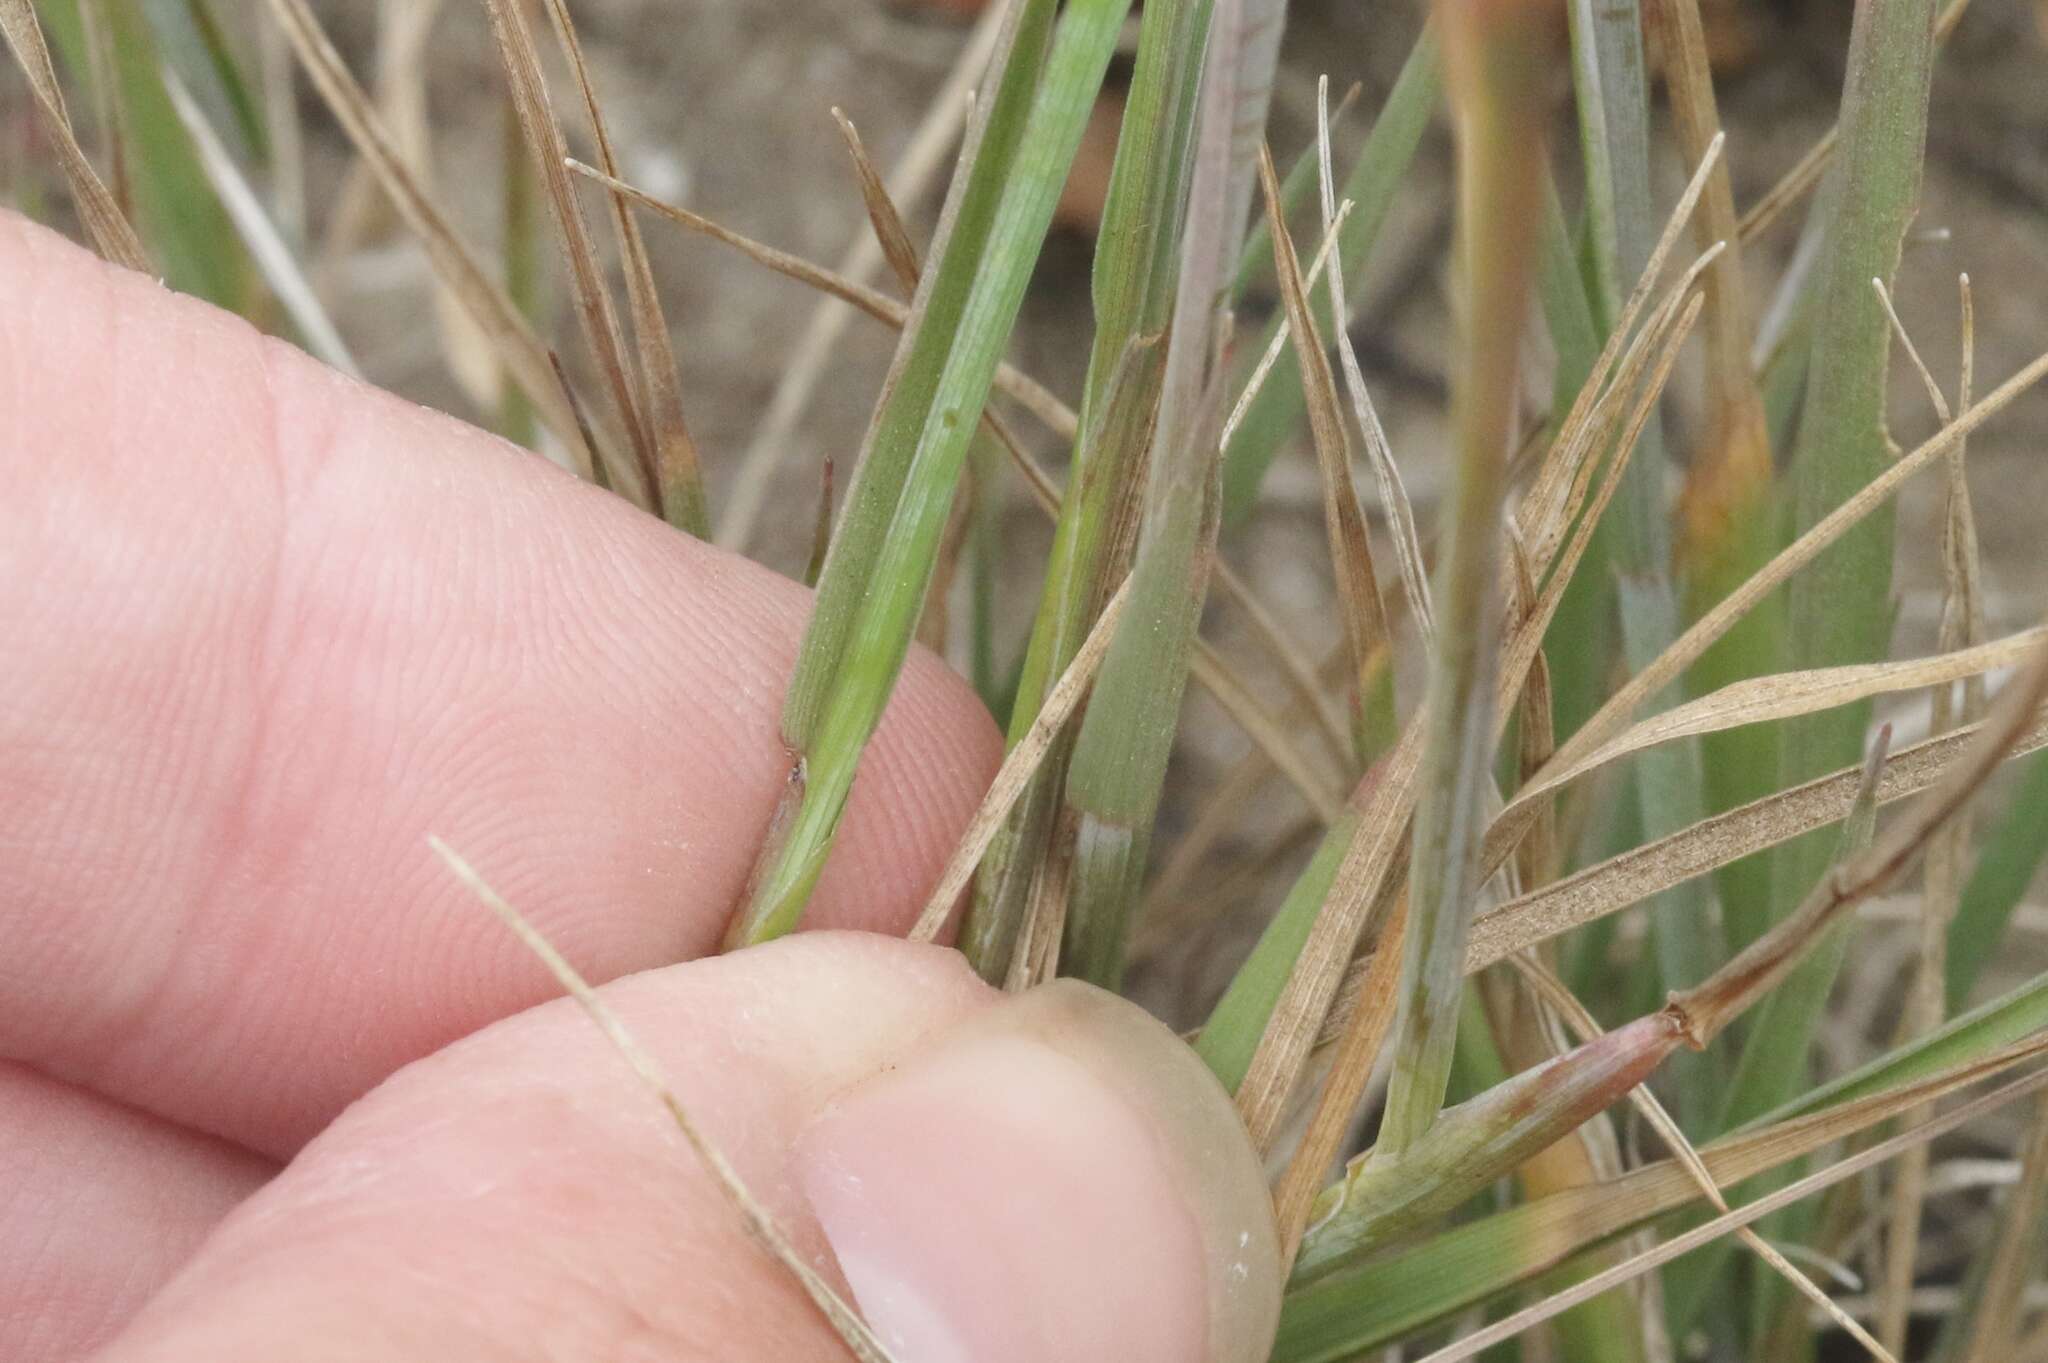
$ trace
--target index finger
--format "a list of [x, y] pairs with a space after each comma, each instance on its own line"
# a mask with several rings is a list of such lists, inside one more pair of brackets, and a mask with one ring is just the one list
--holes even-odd
[[[270, 1154], [287, 1154], [352, 1098], [403, 1063], [551, 993], [547, 978], [441, 869], [424, 844], [429, 831], [459, 848], [596, 979], [709, 951], [734, 903], [788, 766], [775, 721], [810, 596], [766, 570], [700, 544], [481, 432], [348, 381], [238, 322], [10, 218], [0, 228], [0, 568], [0, 981], [0, 1053]], [[1000, 753], [995, 728], [964, 686], [926, 655], [912, 660], [867, 757], [810, 916], [815, 923], [901, 931], [937, 873]]]

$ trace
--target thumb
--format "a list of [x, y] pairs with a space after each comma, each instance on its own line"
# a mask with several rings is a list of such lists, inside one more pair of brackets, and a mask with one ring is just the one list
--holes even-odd
[[[603, 995], [662, 1066], [677, 1095], [806, 1259], [853, 1301], [898, 1362], [1257, 1363], [1269, 1347], [1279, 1304], [1278, 1256], [1262, 1174], [1223, 1091], [1183, 1044], [1130, 1003], [1074, 982], [1011, 998], [987, 989], [951, 951], [860, 935], [821, 933], [616, 981]], [[107, 1359], [598, 1359], [843, 1360], [847, 1354], [785, 1268], [757, 1247], [661, 1110], [573, 1006], [561, 1000], [505, 1020], [401, 1071], [345, 1113], [268, 1187], [238, 1209], [108, 1352]]]

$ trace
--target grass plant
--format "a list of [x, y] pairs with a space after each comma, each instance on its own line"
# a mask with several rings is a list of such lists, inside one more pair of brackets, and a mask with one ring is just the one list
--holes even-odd
[[[1759, 201], [1738, 203], [1746, 133], [1717, 84], [1699, 0], [1435, 0], [1387, 90], [1317, 95], [1307, 136], [1280, 117], [1285, 0], [994, 0], [901, 161], [883, 165], [841, 114], [861, 235], [829, 269], [646, 191], [575, 0], [481, 0], [504, 88], [495, 244], [471, 241], [418, 151], [428, 57], [366, 86], [307, 1], [0, 0], [0, 31], [20, 67], [50, 166], [12, 199], [72, 227], [110, 260], [152, 272], [371, 377], [304, 206], [302, 79], [366, 194], [382, 195], [431, 273], [448, 368], [488, 423], [694, 536], [748, 545], [769, 511], [803, 527], [816, 599], [781, 712], [785, 785], [725, 939], [733, 950], [798, 928], [905, 656], [919, 639], [954, 654], [1005, 718], [1009, 753], [914, 929], [1012, 990], [1070, 973], [1115, 989], [1224, 912], [1223, 885], [1250, 885], [1259, 929], [1189, 1043], [1229, 1089], [1269, 1169], [1291, 1276], [1274, 1360], [1507, 1358], [1810, 1357], [1823, 1333], [1877, 1359], [1923, 1356], [1909, 1307], [1924, 1282], [1936, 1141], [2001, 1110], [2024, 1115], [2003, 1206], [1972, 1221], [1974, 1257], [1928, 1356], [1969, 1363], [2042, 1354], [2028, 1293], [2048, 1259], [2048, 969], [1977, 1001], [2007, 948], [2048, 837], [2048, 627], [1991, 621], [1965, 442], [2048, 373], [2048, 357], [1981, 379], [1966, 280], [1960, 383], [1944, 388], [1889, 291], [1922, 200], [1934, 64], [1964, 5], [1872, 0], [1855, 7], [1838, 123]], [[783, 370], [752, 448], [713, 448], [693, 408], [692, 327], [656, 242], [677, 229], [718, 242], [820, 310]], [[1441, 141], [1452, 161], [1452, 239], [1428, 261], [1451, 301], [1443, 449], [1389, 437], [1362, 342], [1376, 252]], [[1071, 393], [1031, 373], [1013, 342], [1086, 128], [1121, 51], [1129, 57], [1114, 158], [1088, 272], [1092, 324]], [[773, 463], [857, 315], [894, 345], [863, 436], [832, 452], [800, 506], [777, 506]], [[1816, 1043], [1872, 932], [1857, 913], [1882, 891], [1913, 900], [1899, 1022], [1842, 1066]], [[1318, 634], [1244, 551], [1284, 460], [1315, 470]], [[886, 1357], [668, 1101], [744, 1219], [861, 1357]], [[1847, 1310], [1812, 1263], [1846, 1252], [1817, 1194], [1880, 1180], [1856, 1254], [1874, 1286], [1868, 1311]], [[1894, 647], [1893, 566], [1913, 554], [1939, 566], [1942, 622], [1931, 652]], [[1175, 762], [1201, 734], [1191, 689], [1216, 700], [1242, 756], [1213, 791], [1180, 791]], [[1887, 379], [1910, 366], [1939, 427], [1903, 452], [1888, 427]], [[440, 851], [635, 1057], [573, 970], [447, 848]], [[1897, 532], [1894, 496], [1942, 468], [1939, 544]], [[1783, 278], [1767, 279], [1760, 234], [1810, 192], [1804, 242]], [[1027, 556], [1001, 513], [1014, 500], [1044, 513], [1050, 548]], [[1284, 833], [1237, 834], [1263, 791], [1289, 804]], [[1896, 718], [1918, 692], [1927, 732], [1891, 747], [1874, 707]], [[1472, 1093], [1453, 1087], [1459, 1048], [1495, 1052]], [[944, 201], [927, 231], [916, 196], [942, 181]]]

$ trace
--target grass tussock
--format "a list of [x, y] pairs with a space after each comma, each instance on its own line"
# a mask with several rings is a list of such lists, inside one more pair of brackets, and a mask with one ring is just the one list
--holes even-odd
[[[1770, 191], [1738, 201], [1747, 133], [1718, 84], [1699, 0], [1437, 0], [1392, 85], [1332, 102], [1323, 77], [1305, 138], [1273, 113], [1289, 7], [1279, 0], [1012, 0], [987, 6], [901, 157], [878, 157], [835, 107], [858, 198], [844, 257], [825, 267], [645, 190], [573, 0], [487, 0], [506, 130], [490, 250], [427, 173], [428, 13], [393, 44], [410, 55], [366, 88], [305, 0], [236, 9], [0, 0], [0, 20], [53, 164], [42, 205], [119, 263], [162, 273], [355, 370], [334, 264], [380, 202], [430, 267], [448, 370], [500, 429], [693, 535], [748, 547], [770, 514], [801, 528], [817, 599], [781, 716], [789, 779], [727, 933], [733, 949], [798, 928], [876, 725], [914, 641], [961, 658], [1009, 733], [1009, 753], [916, 922], [920, 941], [948, 929], [982, 976], [1012, 990], [1070, 973], [1116, 988], [1253, 897], [1260, 922], [1190, 1043], [1226, 1085], [1268, 1167], [1292, 1277], [1273, 1359], [1315, 1363], [1396, 1347], [1417, 1358], [1815, 1357], [1820, 1338], [1878, 1359], [2020, 1357], [2048, 1189], [2048, 972], [1979, 1000], [2048, 839], [2048, 626], [1993, 628], [1966, 441], [2048, 373], [2046, 354], [1976, 391], [1974, 309], [1964, 280], [1959, 383], [1917, 346], [1891, 289], [1923, 200], [1933, 71], [1965, 5], [1879, 0], [1856, 6], [1837, 121]], [[650, 243], [675, 231], [718, 243], [813, 312], [749, 444], [715, 446], [693, 404], [692, 329]], [[1449, 127], [1451, 239], [1426, 261], [1450, 297], [1441, 449], [1389, 438], [1362, 315], [1390, 221], [1422, 187], [1436, 123]], [[1041, 379], [1013, 344], [1072, 170], [1111, 76], [1126, 87], [1088, 272], [1092, 311], [1074, 386]], [[1913, 1329], [1944, 1138], [2024, 1102], [2011, 1191], [1974, 1231], [1954, 1310]], [[569, 966], [445, 847], [448, 864], [539, 953], [664, 1100], [743, 1218], [863, 1359], [884, 1356], [856, 1314], [816, 1279]], [[864, 433], [829, 452], [800, 505], [779, 505], [775, 467], [857, 316], [894, 348]], [[1913, 901], [1898, 1021], [1846, 1068], [1819, 1041], [1873, 931], [1856, 912], [1884, 893]], [[1288, 461], [1315, 475], [1318, 636], [1246, 548]], [[300, 81], [348, 152], [344, 238], [308, 240]], [[1939, 566], [1939, 634], [1931, 652], [1894, 649], [1893, 566], [1916, 554]], [[1222, 732], [1242, 756], [1211, 790], [1173, 789], [1174, 759]], [[1899, 452], [1886, 391], [1900, 373], [1923, 391], [1936, 431]], [[1939, 468], [1945, 481], [1930, 543], [1894, 523], [1900, 489]], [[1767, 233], [1803, 210], [1805, 247], [1771, 280]], [[1872, 1287], [1853, 1305], [1814, 1266], [1847, 1254]], [[1652, 163], [1674, 147], [1686, 187], [1665, 195]], [[1890, 725], [1917, 704], [1926, 735], [1892, 746]], [[1009, 529], [1014, 502], [1047, 534]]]

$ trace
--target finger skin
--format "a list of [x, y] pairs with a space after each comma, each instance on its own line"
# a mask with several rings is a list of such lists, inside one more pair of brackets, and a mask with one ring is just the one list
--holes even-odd
[[275, 1173], [275, 1166], [210, 1137], [197, 1135], [11, 1063], [0, 1067], [0, 1263], [0, 1355], [13, 1363], [69, 1363], [106, 1341], [184, 1261], [226, 1213]]
[[[602, 991], [711, 1143], [727, 1157], [802, 1260], [857, 1306], [898, 1363], [1255, 1363], [1269, 1356], [1280, 1300], [1279, 1254], [1263, 1172], [1226, 1091], [1181, 1041], [1131, 1003], [1074, 980], [1011, 996], [984, 985], [955, 951], [862, 934], [815, 933], [614, 982]], [[108, 1351], [105, 1362], [391, 1359], [571, 1363], [634, 1358], [731, 1363], [840, 1363], [848, 1355], [788, 1269], [757, 1246], [701, 1161], [589, 1020], [564, 1000], [504, 1021], [404, 1070], [359, 1102], [226, 1223]]]
[[[811, 598], [792, 583], [693, 541], [481, 432], [354, 384], [233, 320], [8, 217], [0, 225], [0, 614], [0, 975], [0, 1054], [280, 1158], [397, 1066], [552, 993], [550, 983], [429, 854], [429, 832], [457, 847], [596, 980], [700, 954], [716, 943], [787, 771], [775, 719]], [[926, 654], [913, 657], [866, 759], [809, 921], [901, 931], [937, 872], [999, 757], [1000, 737], [965, 687]]]
[[[673, 1363], [841, 1363], [847, 1355], [784, 1270], [757, 1248], [667, 1118], [590, 1024], [564, 999], [498, 1024], [398, 1073], [311, 1143], [287, 1172], [229, 1218], [199, 1255], [105, 1354], [101, 1363], [204, 1358], [220, 1363], [290, 1356], [299, 1360], [669, 1360]], [[988, 1007], [998, 997], [952, 952], [862, 934], [819, 933], [617, 981], [603, 992], [640, 1042], [654, 1053], [678, 1095], [808, 1260], [839, 1281], [791, 1160], [796, 1137], [835, 1093], [878, 1073], [928, 1037]]]

